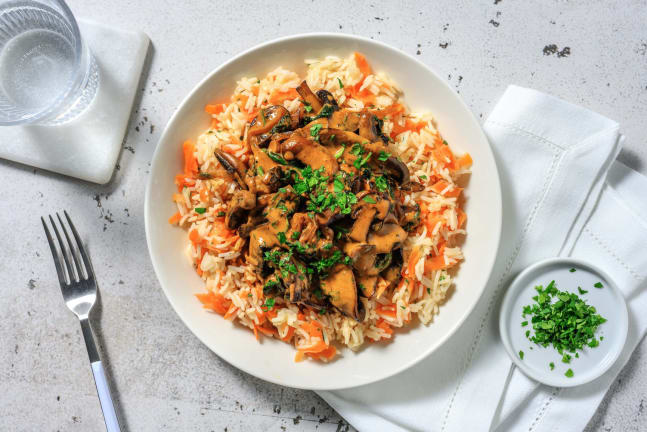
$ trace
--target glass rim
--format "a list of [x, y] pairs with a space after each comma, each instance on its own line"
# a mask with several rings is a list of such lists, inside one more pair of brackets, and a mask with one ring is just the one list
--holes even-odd
[[[13, 125], [32, 124], [41, 120], [45, 119], [64, 103], [67, 98], [81, 85], [81, 76], [85, 71], [81, 69], [84, 53], [87, 47], [81, 35], [78, 24], [71, 10], [64, 0], [29, 0], [29, 1], [51, 9], [57, 13], [61, 13], [68, 22], [75, 44], [74, 49], [75, 71], [69, 79], [66, 88], [46, 107], [28, 116], [17, 119], [7, 120], [0, 119], [0, 125], [9, 126]], [[26, 4], [18, 0], [1, 1], [0, 4], [22, 6]], [[89, 58], [86, 66], [89, 68], [90, 63]], [[55, 7], [61, 8], [57, 11]]]

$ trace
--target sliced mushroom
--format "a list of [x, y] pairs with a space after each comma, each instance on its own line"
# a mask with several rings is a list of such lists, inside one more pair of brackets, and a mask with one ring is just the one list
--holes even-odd
[[280, 105], [276, 105], [260, 109], [257, 115], [252, 122], [246, 136], [251, 137], [268, 133], [274, 134], [275, 133], [285, 132], [291, 128], [292, 123], [289, 111], [284, 107]]
[[359, 126], [360, 117], [359, 113], [355, 111], [351, 111], [347, 109], [341, 109], [334, 112], [329, 119], [329, 128], [336, 129], [353, 132], [357, 130]]
[[295, 213], [290, 220], [290, 233], [299, 233], [297, 238], [300, 243], [305, 245], [315, 241], [317, 232], [317, 223], [306, 213]]
[[399, 225], [392, 223], [388, 224], [384, 224], [378, 232], [369, 233], [368, 238], [368, 243], [374, 245], [375, 245], [377, 254], [384, 253], [388, 253], [395, 249], [399, 248], [408, 235]]
[[242, 189], [249, 189], [249, 185], [245, 182], [246, 172], [245, 174], [246, 169], [243, 163], [233, 156], [218, 149], [214, 153], [217, 159], [220, 163], [235, 179]]
[[338, 103], [330, 92], [324, 89], [323, 89], [316, 91], [316, 95], [323, 105], [327, 104], [336, 107], [338, 106]]
[[321, 102], [309, 87], [305, 80], [295, 89], [298, 93], [305, 102], [312, 107], [315, 112], [319, 112], [323, 105]]
[[375, 246], [364, 243], [347, 242], [349, 243], [344, 244], [343, 249], [344, 253], [351, 258], [353, 267], [360, 275], [363, 275], [372, 273], [376, 274], [380, 272], [375, 272], [376, 250]]
[[398, 221], [397, 221], [405, 230], [410, 231], [417, 227], [420, 221], [420, 206], [414, 202], [414, 205], [404, 206], [401, 209], [401, 214]]
[[305, 164], [310, 166], [315, 170], [323, 167], [325, 175], [329, 176], [336, 174], [339, 168], [337, 161], [324, 147], [317, 143], [307, 139], [295, 133], [287, 140], [282, 143], [281, 147], [282, 153], [290, 152], [300, 161]]
[[247, 217], [247, 221], [238, 227], [238, 235], [242, 238], [248, 238], [251, 232], [257, 227], [266, 221], [266, 219], [262, 212], [263, 208], [258, 206], [249, 213]]
[[233, 230], [240, 226], [245, 220], [249, 211], [253, 209], [256, 205], [256, 195], [248, 190], [240, 190], [235, 192], [229, 203], [229, 208], [225, 218], [225, 223], [228, 229]]
[[353, 272], [350, 267], [343, 264], [336, 264], [331, 270], [326, 278], [322, 280], [320, 284], [322, 290], [329, 298], [332, 305], [345, 315], [358, 320], [358, 301], [356, 284]]
[[363, 297], [370, 298], [372, 297], [376, 290], [378, 276], [359, 276], [356, 278], [360, 293]]
[[[287, 286], [290, 302], [300, 302], [305, 299], [310, 297], [310, 290], [311, 286], [309, 278], [301, 272], [293, 273], [288, 272], [286, 277], [284, 277], [284, 282]], [[305, 268], [304, 264], [300, 261], [293, 257], [290, 257], [290, 264], [294, 265], [297, 269], [301, 268]]]
[[368, 140], [372, 142], [380, 140], [380, 130], [378, 120], [376, 116], [371, 113], [367, 110], [361, 112], [358, 127], [359, 125], [359, 135]]
[[381, 272], [381, 276], [387, 283], [379, 288], [377, 294], [377, 298], [379, 298], [385, 290], [395, 286], [399, 283], [402, 278], [402, 268], [403, 264], [402, 253], [400, 249], [399, 249], [392, 252], [392, 258], [389, 267]]
[[263, 251], [280, 245], [279, 241], [275, 233], [270, 227], [269, 223], [266, 223], [254, 229], [250, 234], [249, 255], [249, 262], [253, 265], [260, 271], [262, 271], [264, 267]]
[[385, 162], [385, 166], [387, 170], [389, 175], [395, 179], [399, 184], [400, 186], [404, 186], [410, 184], [410, 175], [408, 167], [404, 163], [394, 156], [390, 156]]
[[362, 206], [359, 211], [357, 217], [349, 234], [348, 235], [351, 240], [358, 242], [365, 242], [370, 227], [374, 217], [376, 213], [376, 209], [372, 207], [366, 206]]

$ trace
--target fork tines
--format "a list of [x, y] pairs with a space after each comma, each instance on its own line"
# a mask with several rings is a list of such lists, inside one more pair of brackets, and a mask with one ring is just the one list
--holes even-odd
[[[68, 225], [72, 233], [73, 239], [69, 235], [66, 226], [59, 214], [55, 213], [58, 221], [58, 227], [55, 219], [50, 214], [48, 217], [56, 238], [57, 244], [53, 239], [47, 224], [45, 218], [41, 217], [42, 222], [53, 257], [60, 284], [63, 286], [86, 280], [93, 278], [93, 274], [91, 264], [80, 237], [67, 212], [63, 212]], [[62, 238], [59, 229], [59, 225], [63, 234]]]

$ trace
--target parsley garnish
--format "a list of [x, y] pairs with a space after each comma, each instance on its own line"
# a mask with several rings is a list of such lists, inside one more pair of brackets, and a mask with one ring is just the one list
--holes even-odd
[[218, 217], [222, 217], [226, 216], [226, 212], [222, 211], [220, 211], [215, 215]]
[[422, 175], [418, 177], [423, 180], [427, 180], [429, 178], [425, 175]]
[[578, 291], [580, 295], [582, 295], [588, 293], [588, 291], [587, 290], [583, 290], [582, 288], [578, 286]]
[[378, 191], [383, 192], [389, 189], [389, 185], [387, 179], [383, 176], [379, 176], [375, 178], [375, 182], [376, 188]]
[[554, 370], [555, 366], [554, 362], [550, 362], [549, 365], [551, 371]]
[[378, 156], [378, 160], [383, 162], [387, 160], [391, 155], [392, 154], [382, 151], [380, 151]]
[[197, 213], [200, 214], [204, 214], [206, 212], [206, 208], [201, 207], [197, 207], [193, 210]]
[[371, 157], [372, 155], [372, 153], [368, 153], [364, 158], [358, 158], [354, 161], [353, 166], [358, 169], [359, 169], [365, 165]]
[[530, 315], [534, 334], [525, 333], [528, 339], [544, 347], [551, 345], [563, 356], [562, 361], [566, 363], [570, 362], [572, 356], [564, 351], [576, 354], [576, 350], [580, 350], [586, 345], [593, 348], [600, 343], [595, 336], [596, 329], [607, 320], [599, 315], [594, 307], [589, 305], [576, 294], [558, 290], [553, 280], [546, 287], [540, 286], [534, 287], [538, 294], [533, 297], [534, 303], [523, 307], [522, 316]]
[[594, 284], [594, 287], [597, 288], [603, 288], [603, 284], [600, 282], [598, 282]]
[[565, 373], [565, 376], [571, 378], [575, 375], [574, 374], [573, 370], [569, 368]]
[[279, 241], [280, 244], [282, 244], [286, 243], [287, 239], [286, 238], [286, 234], [283, 232], [279, 232], [277, 235], [277, 237]]
[[368, 203], [375, 204], [376, 202], [376, 200], [372, 197], [369, 195], [365, 196], [362, 200]]
[[264, 170], [260, 164], [257, 168], [257, 174], [261, 176], [264, 175]]
[[342, 82], [338, 76], [337, 79], [339, 84], [339, 88], [342, 89], [344, 88], [344, 86]]
[[320, 124], [316, 124], [310, 127], [310, 134], [313, 138], [314, 136], [317, 142], [319, 138], [319, 133], [322, 127], [322, 125]]
[[307, 113], [311, 112], [313, 108], [312, 107], [310, 104], [305, 104], [304, 108]]
[[267, 151], [268, 156], [274, 161], [278, 163], [283, 165], [287, 165], [287, 161], [279, 154], [273, 152]]
[[524, 357], [524, 353], [521, 349], [519, 352], [519, 356], [522, 361]]
[[[336, 151], [334, 155], [335, 159], [339, 159], [343, 154], [345, 150], [345, 145], [343, 145], [340, 149]], [[333, 135], [332, 135], [331, 138], [335, 136]]]
[[292, 241], [293, 240], [297, 240], [300, 236], [301, 232], [299, 231], [294, 231], [291, 236]]
[[576, 272], [576, 269], [575, 268], [571, 268], [569, 271], [569, 272], [573, 273], [571, 272]]
[[275, 302], [274, 298], [267, 298], [265, 302], [261, 307], [261, 308], [264, 312], [268, 312], [269, 311], [274, 307], [275, 303]]

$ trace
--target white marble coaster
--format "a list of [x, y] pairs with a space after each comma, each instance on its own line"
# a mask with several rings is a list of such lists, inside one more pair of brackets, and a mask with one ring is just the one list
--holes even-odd
[[93, 54], [99, 70], [99, 85], [96, 96], [89, 107], [75, 119], [61, 125], [47, 126], [32, 125], [24, 126], [0, 126], [0, 158], [6, 159], [100, 184], [106, 184], [111, 178], [126, 130], [150, 41], [144, 33], [124, 31], [79, 19], [80, 29]]

